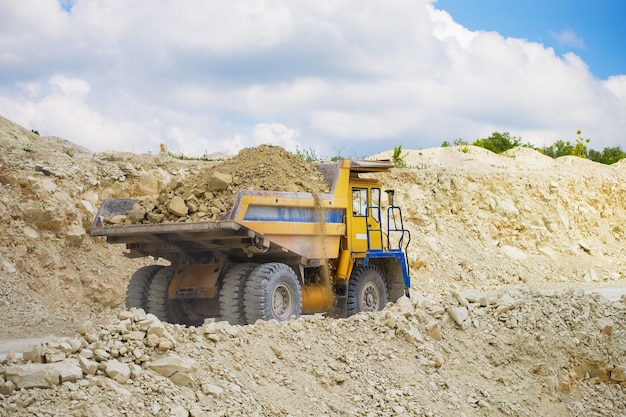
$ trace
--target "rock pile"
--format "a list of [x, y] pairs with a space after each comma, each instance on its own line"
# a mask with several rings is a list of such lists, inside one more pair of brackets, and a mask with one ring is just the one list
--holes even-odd
[[[281, 323], [260, 321], [253, 325], [235, 326], [210, 320], [200, 327], [187, 328], [162, 322], [141, 310], [122, 311], [117, 320], [106, 326], [82, 325], [77, 336], [43, 344], [4, 358], [0, 377], [0, 409], [15, 415], [45, 414], [46, 410], [80, 416], [117, 414], [193, 416], [296, 415], [530, 415], [547, 414], [576, 415], [624, 415], [626, 411], [626, 325], [626, 298], [616, 301], [575, 289], [547, 293], [522, 287], [501, 291], [483, 291], [452, 287], [444, 299], [434, 299], [416, 293], [376, 313], [363, 313], [341, 321], [315, 315]], [[594, 395], [583, 401], [580, 396]]]
[[182, 179], [174, 179], [168, 183], [156, 199], [146, 199], [136, 204], [126, 214], [104, 218], [105, 224], [123, 224], [206, 221], [219, 219], [231, 209], [238, 190], [258, 190], [296, 192], [307, 192], [317, 194], [329, 191], [329, 184], [318, 170], [311, 164], [277, 146], [262, 145], [255, 148], [246, 148], [240, 151], [238, 155], [217, 165], [201, 169], [199, 173]]
[[[595, 286], [610, 282], [622, 286], [626, 275], [626, 258], [620, 255], [626, 248], [626, 200], [625, 164], [602, 165], [579, 157], [565, 157], [553, 159], [529, 148], [516, 148], [501, 156], [484, 149], [471, 146], [467, 149], [451, 147], [409, 151], [405, 161], [412, 169], [394, 170], [383, 178], [386, 187], [396, 189], [396, 200], [413, 237], [408, 252], [413, 277], [423, 280], [425, 291], [436, 291], [441, 283], [444, 291], [451, 281], [482, 288], [523, 284], [538, 288], [553, 288], [570, 284]], [[380, 158], [392, 157], [388, 152], [376, 156]]]

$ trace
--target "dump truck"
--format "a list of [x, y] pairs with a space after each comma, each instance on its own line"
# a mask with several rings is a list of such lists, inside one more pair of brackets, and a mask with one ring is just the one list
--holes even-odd
[[126, 244], [127, 257], [152, 257], [163, 262], [142, 267], [133, 274], [126, 289], [126, 308], [139, 307], [165, 321], [188, 325], [201, 325], [207, 317], [227, 321], [233, 324], [251, 324], [259, 320], [284, 321], [302, 314], [326, 313], [335, 317], [347, 317], [360, 312], [381, 310], [387, 302], [409, 294], [410, 280], [408, 261], [406, 253], [411, 237], [403, 222], [401, 208], [394, 204], [394, 190], [386, 190], [387, 204], [383, 201], [380, 181], [370, 174], [390, 171], [393, 166], [389, 161], [341, 159], [337, 161], [315, 164], [331, 186], [329, 193], [284, 192], [279, 191], [239, 190], [229, 211], [220, 220], [142, 224], [107, 224], [105, 218], [127, 213], [140, 199], [107, 199], [102, 202], [91, 228], [90, 235], [105, 237], [108, 244]]

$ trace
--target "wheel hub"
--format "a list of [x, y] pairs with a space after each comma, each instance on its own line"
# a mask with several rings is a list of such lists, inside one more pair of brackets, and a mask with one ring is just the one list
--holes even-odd
[[368, 283], [363, 289], [362, 295], [363, 307], [362, 311], [366, 311], [373, 312], [378, 310], [379, 302], [380, 297], [378, 288], [372, 283]]

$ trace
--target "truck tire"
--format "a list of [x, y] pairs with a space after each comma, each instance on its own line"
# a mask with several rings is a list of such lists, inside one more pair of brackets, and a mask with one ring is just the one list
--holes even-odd
[[125, 305], [126, 309], [135, 308], [147, 309], [147, 305], [148, 291], [152, 280], [155, 275], [163, 266], [161, 265], [151, 265], [142, 267], [135, 272], [131, 278], [127, 287]]
[[353, 271], [350, 277], [347, 290], [347, 315], [350, 316], [362, 312], [372, 312], [382, 310], [385, 306], [388, 300], [388, 292], [387, 285], [379, 268], [370, 264], [371, 265], [356, 267]]
[[175, 271], [173, 267], [165, 267], [158, 271], [153, 278], [149, 288], [147, 300], [147, 312], [155, 315], [162, 321], [173, 323], [175, 318], [170, 313], [168, 295], [168, 289]]
[[250, 273], [244, 289], [244, 306], [246, 322], [252, 324], [259, 320], [271, 320], [284, 321], [293, 316], [299, 317], [302, 311], [302, 299], [301, 286], [293, 269], [286, 264], [275, 262], [259, 265]]
[[246, 282], [252, 270], [259, 265], [255, 263], [242, 263], [233, 265], [225, 274], [222, 281], [219, 298], [220, 313], [221, 319], [227, 321], [233, 325], [237, 324], [242, 325], [246, 324], [244, 305], [244, 293]]

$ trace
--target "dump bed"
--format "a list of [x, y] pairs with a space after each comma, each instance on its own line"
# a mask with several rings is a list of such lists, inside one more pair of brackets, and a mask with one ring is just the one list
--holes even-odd
[[151, 224], [105, 225], [104, 218], [127, 213], [138, 200], [128, 199], [108, 199], [103, 201], [91, 228], [91, 236], [105, 236], [108, 243], [122, 243], [135, 250], [138, 256], [155, 256], [171, 259], [173, 254], [209, 252], [244, 257], [266, 257], [291, 263], [311, 264], [321, 259], [337, 257], [340, 238], [345, 232], [343, 221], [344, 209], [334, 207], [333, 198], [328, 194], [314, 196], [308, 193], [298, 193], [242, 190], [238, 193], [232, 210], [221, 220]]

